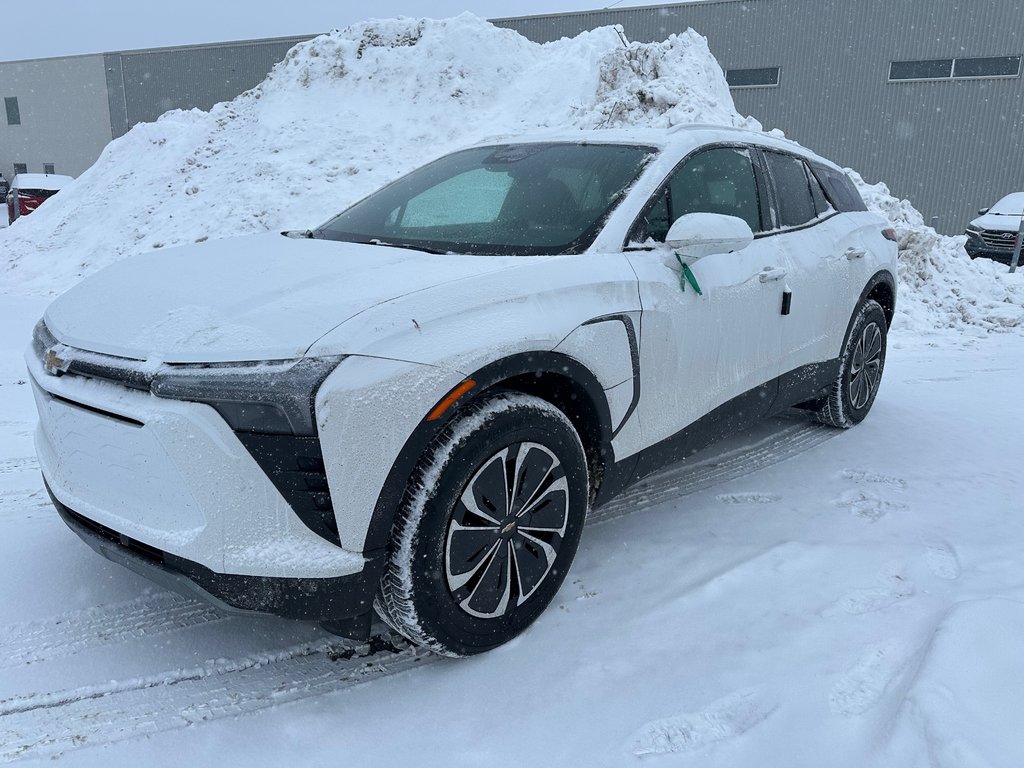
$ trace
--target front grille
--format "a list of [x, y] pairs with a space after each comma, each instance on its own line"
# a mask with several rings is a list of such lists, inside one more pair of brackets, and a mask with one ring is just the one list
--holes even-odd
[[986, 246], [996, 248], [1002, 248], [1011, 249], [1014, 247], [1017, 233], [1013, 232], [990, 230], [981, 230], [980, 235]]

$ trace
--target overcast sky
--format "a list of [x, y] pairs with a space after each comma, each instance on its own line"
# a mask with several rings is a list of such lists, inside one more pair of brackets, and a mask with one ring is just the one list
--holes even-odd
[[470, 1], [466, 0], [375, 0], [369, 3], [343, 0], [179, 0], [152, 2], [133, 0], [8, 0], [0, 4], [0, 61], [218, 41], [319, 33], [372, 17], [421, 16], [440, 18], [468, 11], [485, 18], [551, 13], [573, 10], [590, 10], [610, 6], [623, 7], [653, 4], [648, 0], [503, 0]]

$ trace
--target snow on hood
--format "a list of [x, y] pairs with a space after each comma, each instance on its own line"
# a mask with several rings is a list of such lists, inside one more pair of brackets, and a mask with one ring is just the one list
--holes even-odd
[[[50, 295], [64, 291], [83, 277], [126, 256], [205, 240], [273, 230], [312, 228], [386, 182], [436, 156], [483, 139], [551, 127], [585, 129], [706, 123], [761, 128], [757, 121], [737, 114], [726, 81], [704, 38], [691, 30], [661, 42], [624, 44], [611, 26], [542, 45], [469, 14], [442, 20], [404, 18], [355, 24], [295, 46], [260, 86], [209, 111], [170, 111], [154, 123], [140, 124], [108, 146], [92, 168], [40, 210], [0, 232], [0, 291]], [[898, 325], [921, 331], [966, 324], [979, 332], [1024, 327], [1022, 289], [988, 261], [969, 262], [960, 239], [936, 235], [909, 203], [892, 197], [884, 185], [868, 186], [857, 177], [869, 206], [889, 216], [900, 237], [901, 269]]]
[[287, 238], [274, 234], [221, 241], [121, 260], [74, 287], [49, 305], [44, 320], [57, 339], [70, 346], [134, 359], [170, 362], [211, 362], [300, 358], [317, 339], [349, 318], [384, 301], [457, 280], [502, 270], [517, 263], [516, 258], [428, 255], [415, 251], [331, 241]]

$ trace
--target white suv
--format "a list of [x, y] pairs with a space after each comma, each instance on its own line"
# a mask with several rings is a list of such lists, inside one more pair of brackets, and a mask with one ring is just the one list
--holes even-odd
[[99, 553], [175, 588], [199, 594], [223, 607], [317, 621], [337, 633], [366, 637], [374, 609], [405, 637], [443, 654], [467, 655], [493, 648], [525, 629], [555, 596], [573, 558], [588, 509], [635, 480], [762, 416], [799, 404], [838, 428], [863, 420], [877, 393], [896, 296], [896, 238], [881, 217], [869, 212], [840, 168], [791, 142], [734, 129], [694, 126], [672, 130], [567, 132], [474, 147], [438, 159], [367, 197], [315, 230], [225, 240], [123, 260], [83, 282], [49, 306], [26, 356], [41, 419], [35, 439], [45, 481], [64, 521]]

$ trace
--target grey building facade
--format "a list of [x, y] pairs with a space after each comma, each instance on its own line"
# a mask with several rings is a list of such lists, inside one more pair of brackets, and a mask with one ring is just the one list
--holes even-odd
[[[687, 3], [493, 20], [496, 25], [514, 29], [533, 41], [544, 42], [609, 24], [620, 24], [630, 41], [656, 41], [691, 27], [707, 37], [712, 51], [727, 72], [737, 109], [842, 164], [858, 169], [869, 181], [885, 180], [896, 195], [908, 198], [945, 233], [959, 233], [976, 211], [1007, 192], [1024, 189], [1024, 4], [1019, 0], [875, 0], [699, 0]], [[95, 161], [108, 141], [172, 108], [209, 108], [258, 84], [292, 46], [310, 37], [304, 36], [0, 63], [0, 94], [7, 112], [0, 112], [0, 169], [9, 180], [17, 165], [31, 172], [53, 171], [77, 176]]]
[[106, 144], [139, 122], [152, 121], [168, 110], [179, 108], [210, 109], [214, 104], [231, 99], [261, 82], [292, 46], [311, 37], [301, 36], [10, 62], [0, 62], [0, 95], [5, 105], [0, 114], [0, 170], [8, 180], [19, 170], [35, 173], [50, 172], [78, 176], [97, 160]]
[[712, 52], [727, 71], [737, 109], [839, 163], [859, 170], [868, 181], [885, 180], [897, 196], [909, 198], [928, 220], [936, 216], [939, 231], [959, 234], [980, 207], [987, 207], [1003, 194], [1024, 189], [1024, 82], [1021, 59], [1024, 54], [1024, 4], [1017, 0], [900, 0], [896, 3], [865, 0], [707, 0], [680, 4], [494, 20], [496, 25], [514, 29], [533, 41], [546, 42], [605, 25], [620, 24], [629, 41], [656, 41], [691, 27], [706, 37]]

